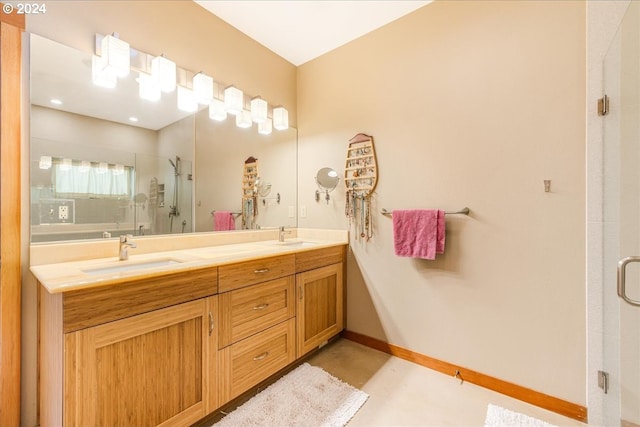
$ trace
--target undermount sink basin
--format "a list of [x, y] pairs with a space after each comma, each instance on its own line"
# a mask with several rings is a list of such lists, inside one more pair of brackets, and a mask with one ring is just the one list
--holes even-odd
[[181, 263], [182, 261], [171, 259], [159, 259], [145, 262], [137, 262], [133, 263], [125, 262], [121, 264], [110, 264], [105, 266], [83, 269], [84, 273], [95, 275], [130, 271], [164, 266]]
[[309, 247], [318, 245], [318, 243], [314, 242], [298, 240], [286, 240], [282, 242], [278, 241], [272, 241], [264, 242], [265, 244], [275, 246], [299, 247]]

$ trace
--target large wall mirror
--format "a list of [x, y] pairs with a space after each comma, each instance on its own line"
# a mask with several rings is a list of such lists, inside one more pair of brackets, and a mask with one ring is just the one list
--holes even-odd
[[[243, 129], [236, 127], [233, 116], [222, 122], [211, 121], [206, 107], [194, 114], [179, 111], [175, 93], [163, 95], [160, 101], [152, 102], [139, 99], [136, 71], [119, 80], [116, 88], [108, 89], [94, 85], [92, 81], [92, 55], [31, 33], [30, 38], [30, 99], [31, 103], [30, 134], [31, 242], [41, 242], [116, 237], [121, 234], [150, 235], [215, 231], [214, 211], [232, 212], [235, 223], [226, 229], [261, 228], [296, 225], [297, 187], [297, 131], [292, 128], [261, 136], [255, 128]], [[242, 215], [247, 206], [244, 190], [244, 163], [250, 157], [258, 160], [258, 180], [252, 186], [252, 218], [245, 222]]]

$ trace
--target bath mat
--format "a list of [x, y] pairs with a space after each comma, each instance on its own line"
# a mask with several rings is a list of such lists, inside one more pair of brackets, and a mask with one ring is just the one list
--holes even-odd
[[495, 405], [489, 404], [485, 421], [485, 427], [556, 427], [556, 426], [526, 415], [508, 410], [504, 408]]
[[224, 427], [315, 426], [344, 426], [355, 414], [369, 397], [366, 393], [351, 386], [332, 376], [320, 368], [304, 363], [230, 413], [213, 426], [218, 427]]

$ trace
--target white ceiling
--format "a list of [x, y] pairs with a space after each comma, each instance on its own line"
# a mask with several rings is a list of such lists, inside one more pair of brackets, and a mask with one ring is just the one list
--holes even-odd
[[203, 7], [280, 56], [297, 66], [315, 58], [405, 15], [431, 2], [433, 0], [387, 1], [371, 1], [365, 0], [343, 1], [332, 0], [316, 1], [307, 0], [289, 1], [268, 1], [246, 0], [235, 1], [223, 0], [194, 0]]

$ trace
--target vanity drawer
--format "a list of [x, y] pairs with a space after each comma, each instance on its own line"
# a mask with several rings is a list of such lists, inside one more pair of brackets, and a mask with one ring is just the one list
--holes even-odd
[[260, 333], [225, 348], [218, 353], [220, 366], [219, 365], [220, 381], [219, 387], [221, 400], [220, 404], [226, 403], [285, 367], [295, 360], [295, 319], [290, 319]]
[[225, 292], [270, 280], [291, 275], [295, 273], [295, 254], [266, 258], [234, 264], [219, 266], [219, 292]]
[[223, 348], [279, 323], [295, 316], [295, 284], [294, 275], [220, 294], [220, 313], [219, 348]]
[[177, 304], [217, 294], [217, 268], [207, 268], [194, 271], [182, 272], [159, 277], [136, 280], [130, 282], [107, 286], [70, 291], [63, 294], [63, 318], [64, 332], [66, 333], [151, 311]]
[[296, 272], [301, 272], [324, 266], [338, 263], [344, 261], [347, 245], [340, 245], [321, 249], [299, 252], [295, 254], [296, 260]]

